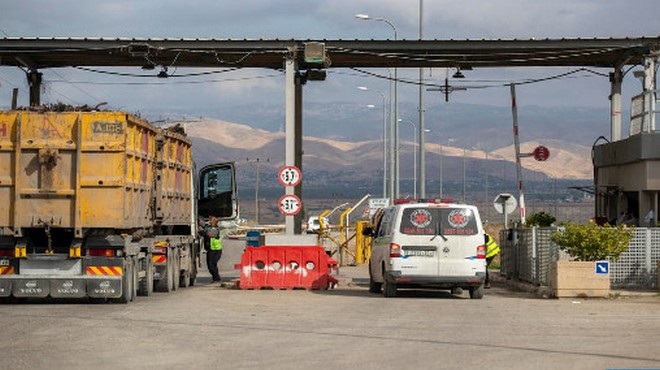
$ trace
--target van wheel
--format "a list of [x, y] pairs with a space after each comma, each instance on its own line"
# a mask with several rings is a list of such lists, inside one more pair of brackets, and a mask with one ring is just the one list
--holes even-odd
[[369, 268], [369, 279], [370, 277], [369, 286], [369, 292], [374, 293], [381, 293], [382, 283], [376, 282], [373, 279], [371, 268]]
[[469, 294], [471, 299], [482, 299], [484, 295], [485, 289], [483, 284], [479, 285], [481, 286], [475, 287], [470, 287], [469, 290]]
[[386, 278], [384, 278], [383, 287], [383, 291], [384, 297], [389, 298], [398, 296], [397, 295], [397, 287], [395, 283], [388, 282]]

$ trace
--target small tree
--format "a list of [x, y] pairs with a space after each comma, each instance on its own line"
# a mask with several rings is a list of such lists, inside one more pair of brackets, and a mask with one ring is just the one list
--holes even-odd
[[537, 226], [544, 227], [548, 227], [552, 225], [556, 221], [555, 217], [547, 213], [542, 211], [542, 212], [535, 213], [529, 216], [526, 220], [526, 225], [530, 227]]
[[595, 222], [590, 222], [586, 224], [575, 224], [567, 221], [564, 226], [551, 235], [551, 240], [572, 257], [580, 261], [594, 261], [607, 259], [608, 257], [615, 260], [624, 252], [628, 249], [629, 244], [634, 232], [634, 228], [630, 228], [623, 225], [619, 225], [615, 227], [609, 225], [599, 226]]

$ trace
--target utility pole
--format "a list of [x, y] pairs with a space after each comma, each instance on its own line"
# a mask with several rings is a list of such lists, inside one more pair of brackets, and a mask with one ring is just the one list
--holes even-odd
[[[260, 223], [260, 211], [259, 213], [260, 206], [259, 196], [260, 174], [260, 164], [263, 159], [261, 158], [252, 159], [252, 161], [249, 157], [246, 161], [255, 163], [256, 169], [255, 193], [255, 221], [258, 226]], [[264, 161], [269, 162], [268, 157]]]
[[[421, 198], [426, 198], [426, 177], [425, 154], [425, 122], [424, 118], [425, 114], [424, 89], [424, 83], [423, 68], [419, 67], [419, 130], [418, 134], [419, 152], [418, 158], [419, 162], [417, 167], [419, 168], [419, 193]], [[423, 37], [423, 0], [419, 0], [419, 40], [421, 41]]]

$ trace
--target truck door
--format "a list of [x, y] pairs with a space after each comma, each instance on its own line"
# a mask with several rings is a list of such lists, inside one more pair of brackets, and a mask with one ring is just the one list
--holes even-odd
[[228, 162], [216, 164], [208, 165], [202, 168], [199, 173], [198, 192], [198, 217], [207, 218], [213, 215], [219, 218], [219, 220], [234, 220], [239, 217], [238, 198], [236, 179], [235, 167], [233, 162]]

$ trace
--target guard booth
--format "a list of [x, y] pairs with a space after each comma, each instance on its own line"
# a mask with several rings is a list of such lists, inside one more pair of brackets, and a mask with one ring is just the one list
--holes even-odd
[[[594, 146], [593, 151], [594, 176], [596, 199], [596, 217], [611, 224], [615, 224], [618, 216], [623, 212], [629, 213], [635, 218], [637, 226], [648, 227], [657, 227], [657, 220], [660, 192], [660, 130], [656, 129], [655, 120], [658, 111], [652, 107], [656, 107], [656, 90], [650, 90], [633, 98], [630, 127], [630, 136], [625, 139]], [[653, 220], [644, 220], [651, 210], [654, 214]]]

